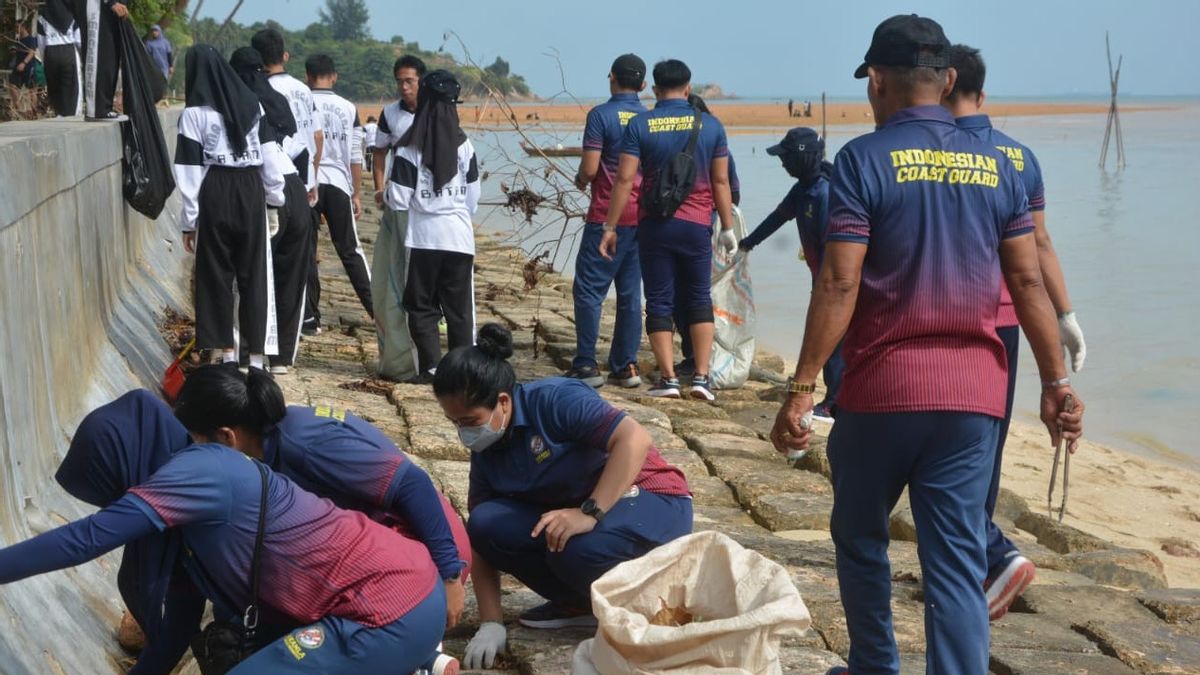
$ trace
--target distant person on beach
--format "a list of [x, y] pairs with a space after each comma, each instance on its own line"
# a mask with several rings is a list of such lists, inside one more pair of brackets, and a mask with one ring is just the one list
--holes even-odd
[[76, 16], [76, 20], [83, 29], [82, 44], [84, 67], [83, 73], [85, 118], [90, 121], [119, 121], [126, 118], [113, 110], [121, 57], [119, 21], [126, 20], [130, 13], [126, 4], [117, 0], [80, 0], [76, 8], [82, 12]]
[[403, 303], [408, 318], [409, 330], [417, 355], [417, 374], [408, 381], [415, 384], [429, 384], [441, 358], [439, 322], [445, 318], [449, 349], [472, 345], [475, 337], [474, 277], [475, 233], [473, 221], [480, 195], [480, 175], [474, 147], [460, 125], [457, 108], [461, 86], [453, 74], [444, 69], [429, 72], [420, 83], [417, 109], [408, 131], [399, 139], [384, 202], [392, 209], [409, 212], [406, 240], [409, 256]]
[[259, 125], [268, 124], [257, 95], [247, 87], [214, 47], [196, 44], [187, 51], [186, 106], [179, 117], [174, 174], [181, 198], [181, 226], [185, 250], [195, 255], [196, 348], [220, 350], [222, 362], [236, 361], [239, 341], [235, 335], [235, 282], [237, 289], [237, 327], [251, 367], [265, 368], [264, 354], [277, 354], [276, 317], [269, 311], [271, 287], [270, 246], [268, 239], [267, 207], [279, 208], [285, 205], [285, 180], [278, 163], [270, 154], [283, 152], [275, 142], [264, 142]]
[[425, 63], [414, 55], [403, 55], [396, 60], [392, 68], [398, 98], [383, 107], [371, 152], [375, 203], [384, 210], [375, 240], [372, 263], [372, 295], [376, 320], [379, 357], [376, 373], [382, 378], [401, 382], [415, 377], [418, 373], [406, 312], [403, 305], [408, 266], [407, 236], [409, 221], [409, 211], [395, 209], [385, 203], [388, 178], [400, 140], [411, 128], [417, 106], [420, 81], [427, 71]]
[[575, 180], [576, 188], [591, 190], [591, 200], [576, 259], [573, 291], [577, 348], [571, 367], [563, 376], [581, 380], [593, 387], [601, 387], [605, 381], [598, 368], [596, 346], [604, 301], [615, 282], [617, 295], [616, 318], [608, 360], [608, 381], [620, 387], [631, 388], [640, 386], [642, 381], [638, 372], [637, 357], [642, 335], [641, 294], [642, 273], [639, 261], [637, 236], [638, 214], [637, 197], [641, 176], [635, 176], [630, 198], [616, 222], [617, 246], [611, 260], [601, 255], [599, 245], [603, 236], [619, 162], [625, 129], [629, 120], [646, 110], [638, 96], [645, 87], [646, 66], [641, 58], [633, 54], [625, 54], [615, 58], [608, 75], [611, 99], [589, 110], [583, 137], [583, 154]]
[[229, 62], [241, 79], [257, 96], [265, 114], [260, 130], [272, 132], [271, 138], [263, 138], [263, 143], [272, 142], [279, 146], [279, 152], [272, 152], [271, 157], [278, 165], [284, 180], [285, 205], [280, 209], [267, 209], [272, 229], [270, 242], [273, 274], [274, 301], [279, 335], [278, 354], [270, 357], [270, 373], [277, 375], [286, 375], [295, 362], [304, 312], [306, 284], [316, 237], [315, 215], [308, 202], [307, 189], [297, 167], [286, 152], [288, 147], [303, 146], [303, 141], [296, 138], [299, 130], [289, 99], [272, 86], [265, 72], [261, 54], [250, 46], [236, 49]]
[[[294, 164], [308, 192], [307, 196], [309, 207], [315, 206], [318, 199], [318, 169], [324, 144], [324, 133], [322, 127], [322, 116], [318, 114], [311, 91], [306, 84], [288, 74], [284, 68], [290, 57], [281, 34], [274, 29], [264, 29], [255, 33], [251, 40], [251, 46], [260, 53], [270, 85], [289, 100], [297, 126], [297, 133], [284, 142], [284, 150]], [[310, 263], [306, 267], [305, 311], [301, 332], [310, 335], [319, 333], [319, 285], [316, 281], [315, 239], [319, 221], [315, 211], [312, 218], [314, 244]]]
[[590, 584], [612, 568], [693, 531], [692, 499], [684, 473], [663, 459], [647, 430], [579, 380], [556, 377], [520, 384], [508, 359], [513, 355], [512, 334], [493, 322], [481, 327], [477, 345], [455, 348], [441, 360], [433, 380], [433, 391], [446, 416], [456, 425], [460, 440], [471, 452], [467, 528], [474, 554], [472, 574], [481, 625], [467, 646], [464, 661], [467, 668], [492, 668], [496, 654], [505, 650], [507, 632], [502, 619], [500, 572], [512, 575], [546, 601], [522, 613], [517, 620], [526, 628], [547, 629], [597, 626], [591, 610]]
[[[929, 673], [985, 674], [989, 669], [988, 609], [984, 591], [986, 532], [983, 510], [992, 474], [998, 433], [1005, 413], [1006, 354], [995, 327], [1000, 288], [1006, 280], [1037, 361], [1043, 384], [1040, 410], [1053, 446], [1063, 437], [1072, 452], [1083, 430], [1083, 408], [1066, 375], [1053, 307], [1042, 285], [1034, 227], [1019, 174], [1003, 152], [958, 127], [941, 102], [954, 88], [955, 75], [948, 58], [949, 42], [936, 21], [914, 15], [898, 15], [879, 24], [856, 78], [868, 78], [868, 98], [881, 127], [846, 144], [836, 159], [830, 191], [830, 213], [822, 267], [814, 290], [797, 367], [770, 437], [779, 452], [806, 447], [812, 432], [805, 420], [812, 409], [816, 375], [844, 334], [846, 371], [828, 447], [834, 493], [831, 522], [840, 590], [850, 639], [848, 666], [830, 673], [900, 672], [900, 660], [892, 627], [888, 517], [906, 487], [918, 533], [925, 611], [926, 661]], [[1068, 394], [1078, 402], [1074, 412], [1064, 411]]]
[[44, 55], [48, 98], [58, 117], [75, 117], [81, 113], [82, 103], [80, 76], [82, 67], [79, 54], [79, 47], [81, 43], [81, 31], [74, 15], [71, 0], [49, 0], [41, 8], [38, 18], [38, 44]]
[[[790, 129], [779, 143], [766, 149], [768, 154], [779, 158], [784, 169], [796, 181], [779, 205], [745, 238], [739, 242], [739, 251], [750, 252], [774, 233], [786, 222], [795, 219], [798, 228], [803, 258], [809, 269], [815, 287], [823, 257], [828, 217], [829, 183], [834, 166], [825, 160], [825, 140], [814, 130], [806, 126]], [[845, 367], [840, 342], [822, 368], [823, 380], [826, 388], [824, 399], [813, 407], [813, 417], [831, 423], [836, 413], [836, 400]]]
[[[681, 384], [675, 373], [672, 347], [676, 287], [686, 288], [687, 325], [694, 346], [696, 369], [688, 389], [689, 397], [707, 401], [715, 400], [708, 376], [714, 333], [714, 321], [711, 297], [712, 214], [715, 209], [720, 216], [720, 245], [728, 254], [736, 250], [729, 173], [729, 154], [724, 127], [715, 117], [692, 108], [687, 99], [691, 92], [691, 70], [681, 61], [672, 59], [659, 62], [653, 70], [657, 107], [628, 121], [604, 235], [600, 245], [602, 255], [612, 260], [618, 245], [616, 226], [629, 200], [640, 168], [643, 178], [639, 201], [638, 245], [646, 302], [646, 328], [660, 374], [659, 380], [647, 393], [654, 397], [681, 398]], [[688, 185], [686, 164], [694, 180]]]
[[[318, 200], [316, 208], [327, 224], [331, 238], [343, 267], [362, 306], [370, 317], [374, 318], [371, 293], [371, 277], [368, 263], [358, 235], [356, 222], [362, 212], [360, 192], [363, 158], [361, 121], [356, 106], [333, 91], [338, 78], [334, 61], [329, 55], [315, 54], [306, 59], [305, 70], [324, 133], [324, 142], [318, 173]], [[320, 297], [320, 278], [312, 275], [309, 284], [309, 292]]]
[[174, 73], [174, 52], [172, 44], [164, 35], [160, 26], [156, 24], [151, 27], [149, 36], [145, 41], [145, 47], [153, 62], [163, 75], [164, 79], [169, 79]]
[[795, 104], [794, 99], [789, 99], [787, 103], [787, 108], [789, 117], [794, 117], [794, 110]]
[[364, 163], [366, 170], [373, 171], [373, 150], [378, 131], [378, 124], [376, 116], [369, 116], [363, 126], [363, 143]]
[[[82, 564], [123, 546], [117, 585], [122, 599], [145, 632], [148, 643], [129, 675], [158, 675], [171, 672], [199, 633], [207, 599], [219, 619], [241, 618], [253, 604], [263, 621], [255, 637], [259, 649], [228, 671], [232, 675], [296, 672], [298, 662], [318, 673], [411, 673], [433, 658], [445, 631], [446, 596], [424, 544], [390, 530], [357, 511], [345, 510], [304, 490], [264, 465], [218, 442], [221, 436], [237, 436], [235, 429], [219, 429], [212, 435], [197, 433], [193, 441], [163, 402], [146, 390], [135, 390], [89, 413], [80, 424], [54, 479], [71, 495], [100, 509], [95, 513], [0, 550], [0, 584]], [[255, 399], [249, 424], [273, 423], [283, 416], [282, 406]], [[258, 585], [251, 582], [254, 559], [259, 558]]]
[[[957, 72], [955, 86], [943, 103], [955, 117], [958, 127], [1006, 153], [1024, 184], [1033, 221], [1039, 266], [1046, 291], [1058, 315], [1059, 336], [1071, 359], [1072, 370], [1078, 372], [1083, 367], [1086, 351], [1083, 335], [1071, 306], [1062, 269], [1045, 223], [1045, 192], [1040, 165], [1030, 149], [993, 127], [988, 116], [980, 112], [986, 97], [984, 86], [986, 66], [978, 50], [964, 45], [954, 45], [949, 51], [950, 64]], [[992, 519], [996, 503], [1001, 475], [1003, 451], [1013, 408], [1019, 350], [1020, 328], [1012, 297], [1006, 285], [1002, 285], [999, 308], [996, 321], [997, 333], [1005, 346], [1008, 367], [1005, 416], [1000, 426], [993, 468], [985, 506], [987, 514], [987, 574], [984, 582], [990, 619], [994, 621], [1004, 616], [1011, 604], [1033, 581], [1037, 569], [1002, 532]]]

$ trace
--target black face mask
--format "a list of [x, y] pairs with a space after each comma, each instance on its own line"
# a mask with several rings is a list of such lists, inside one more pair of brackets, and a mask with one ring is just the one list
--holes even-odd
[[820, 175], [821, 167], [821, 155], [813, 152], [792, 152], [780, 156], [782, 164], [786, 171], [804, 185], [810, 185], [815, 182]]

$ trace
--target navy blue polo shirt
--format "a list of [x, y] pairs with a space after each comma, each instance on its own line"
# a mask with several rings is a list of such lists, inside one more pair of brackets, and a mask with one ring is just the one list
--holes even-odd
[[[694, 109], [685, 99], [668, 99], [658, 101], [654, 109], [633, 118], [627, 125], [621, 153], [640, 157], [643, 176], [642, 192], [649, 189], [654, 183], [659, 172], [671, 158], [686, 148], [694, 120]], [[701, 113], [701, 126], [695, 150], [696, 177], [692, 191], [674, 214], [674, 218], [710, 227], [715, 206], [712, 189], [711, 166], [713, 159], [729, 156], [725, 129], [719, 121], [709, 113]], [[646, 220], [646, 214], [640, 212], [639, 220]]]
[[[553, 377], [514, 387], [513, 395], [513, 413], [506, 436], [482, 452], [472, 453], [469, 486], [469, 508], [499, 497], [506, 497], [552, 509], [578, 506], [591, 495], [607, 462], [607, 446], [611, 436], [626, 415], [599, 396], [593, 388], [576, 379]], [[655, 448], [651, 448], [645, 463], [634, 484], [649, 492], [679, 496], [689, 495], [685, 477], [678, 469], [666, 463]]]
[[842, 347], [847, 367], [838, 408], [866, 413], [948, 411], [1004, 416], [1007, 372], [1006, 351], [995, 330], [1002, 283], [998, 249], [1003, 239], [1032, 233], [1033, 225], [1020, 175], [1004, 152], [958, 127], [948, 110], [939, 106], [919, 106], [897, 112], [876, 131], [851, 140], [837, 155], [830, 191], [830, 213], [826, 242], [856, 242], [867, 246], [856, 309]]
[[[629, 120], [646, 110], [637, 93], [617, 93], [606, 102], [596, 106], [588, 112], [583, 139], [583, 149], [601, 152], [600, 167], [591, 185], [591, 200], [586, 220], [590, 223], [606, 223], [613, 185], [616, 178], [624, 133]], [[628, 203], [617, 224], [629, 226], [637, 225], [640, 172]]]

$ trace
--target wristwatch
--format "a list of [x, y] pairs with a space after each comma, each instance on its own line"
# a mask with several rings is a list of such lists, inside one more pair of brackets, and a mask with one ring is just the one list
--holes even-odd
[[606, 515], [604, 510], [600, 508], [594, 499], [590, 498], [583, 502], [580, 508], [583, 513], [594, 518], [598, 523], [602, 521]]
[[811, 394], [815, 392], [816, 386], [815, 382], [807, 383], [798, 382], [794, 377], [789, 377], [787, 381], [787, 386], [786, 391], [790, 394]]

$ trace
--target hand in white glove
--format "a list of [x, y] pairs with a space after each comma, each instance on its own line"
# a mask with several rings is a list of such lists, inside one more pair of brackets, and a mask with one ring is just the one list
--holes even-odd
[[738, 249], [738, 241], [731, 229], [723, 229], [718, 236], [718, 246], [726, 256], [731, 255]]
[[269, 237], [275, 237], [278, 233], [280, 228], [279, 209], [268, 207], [267, 212], [267, 220]]
[[497, 654], [505, 651], [507, 638], [505, 627], [499, 622], [483, 622], [475, 635], [469, 642], [466, 648], [463, 664], [469, 669], [476, 669], [493, 668]]
[[1061, 342], [1068, 352], [1071, 361], [1072, 371], [1077, 372], [1082, 370], [1086, 357], [1086, 346], [1083, 334], [1077, 320], [1075, 312], [1071, 311], [1066, 313], [1059, 317], [1058, 322]]

